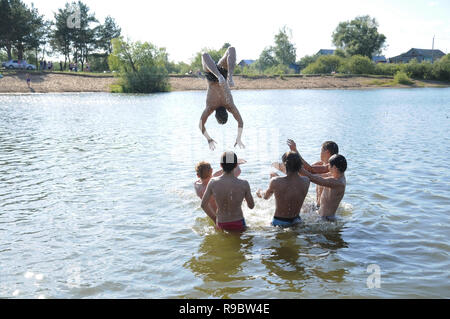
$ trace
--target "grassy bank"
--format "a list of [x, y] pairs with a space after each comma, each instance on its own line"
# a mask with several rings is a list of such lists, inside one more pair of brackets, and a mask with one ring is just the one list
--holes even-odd
[[[280, 75], [269, 76], [265, 75], [249, 76], [235, 75], [235, 90], [244, 89], [357, 89], [374, 88], [392, 88], [399, 87], [403, 88], [438, 87], [450, 87], [450, 83], [446, 82], [423, 80], [414, 80], [409, 84], [402, 84], [398, 82], [391, 76], [369, 75], [343, 75], [339, 74], [333, 75]], [[111, 73], [54, 72], [28, 71], [3, 71], [4, 78], [0, 79], [0, 93], [27, 93], [34, 92], [38, 93], [57, 92], [111, 92], [117, 85], [118, 78]], [[207, 88], [206, 80], [201, 77], [190, 75], [169, 75], [169, 81], [172, 91], [203, 90]], [[26, 77], [27, 72], [31, 74], [31, 89], [27, 88]]]

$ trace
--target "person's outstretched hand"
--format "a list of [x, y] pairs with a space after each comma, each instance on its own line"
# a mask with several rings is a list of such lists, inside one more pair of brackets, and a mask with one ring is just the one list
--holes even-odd
[[218, 144], [212, 139], [211, 138], [208, 142], [210, 150], [214, 151], [215, 149], [215, 145], [213, 144]]
[[287, 142], [288, 147], [289, 145], [290, 150], [294, 152], [298, 152], [296, 145], [296, 144], [292, 139], [288, 139]]
[[240, 139], [238, 140], [236, 140], [236, 142], [234, 146], [235, 148], [237, 144], [238, 145], [240, 145], [238, 146], [242, 149], [243, 148], [245, 148], [245, 146]]
[[256, 193], [257, 197], [262, 198], [263, 196], [262, 190], [260, 189], [258, 189]]

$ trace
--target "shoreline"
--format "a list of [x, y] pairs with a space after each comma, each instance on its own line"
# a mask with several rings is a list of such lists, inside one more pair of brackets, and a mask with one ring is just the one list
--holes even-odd
[[[372, 75], [296, 75], [274, 76], [257, 76], [253, 77], [238, 75], [234, 75], [235, 86], [231, 90], [273, 90], [296, 89], [369, 89], [394, 88], [441, 88], [450, 87], [450, 83], [446, 82], [419, 80], [413, 80], [414, 84], [410, 85], [392, 85], [392, 77]], [[31, 80], [31, 88], [26, 87], [26, 72], [4, 72], [0, 82], [0, 94], [5, 93], [90, 93], [101, 92], [110, 93], [110, 87], [117, 83], [117, 78], [111, 74], [68, 73], [54, 72], [30, 72]], [[187, 75], [170, 75], [169, 80], [172, 92], [181, 91], [203, 91], [207, 89], [206, 80], [202, 77]]]

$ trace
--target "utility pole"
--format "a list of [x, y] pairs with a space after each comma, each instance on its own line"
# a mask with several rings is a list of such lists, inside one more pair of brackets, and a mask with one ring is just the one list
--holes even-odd
[[434, 60], [434, 43], [435, 35], [433, 35], [432, 48], [432, 61], [431, 61], [433, 64]]

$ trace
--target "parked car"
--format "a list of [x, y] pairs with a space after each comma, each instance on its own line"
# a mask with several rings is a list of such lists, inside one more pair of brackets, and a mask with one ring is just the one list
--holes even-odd
[[28, 64], [26, 60], [22, 60], [21, 59], [20, 64], [18, 60], [12, 60], [2, 63], [2, 66], [8, 69], [19, 69], [36, 70], [36, 66], [32, 64]]

